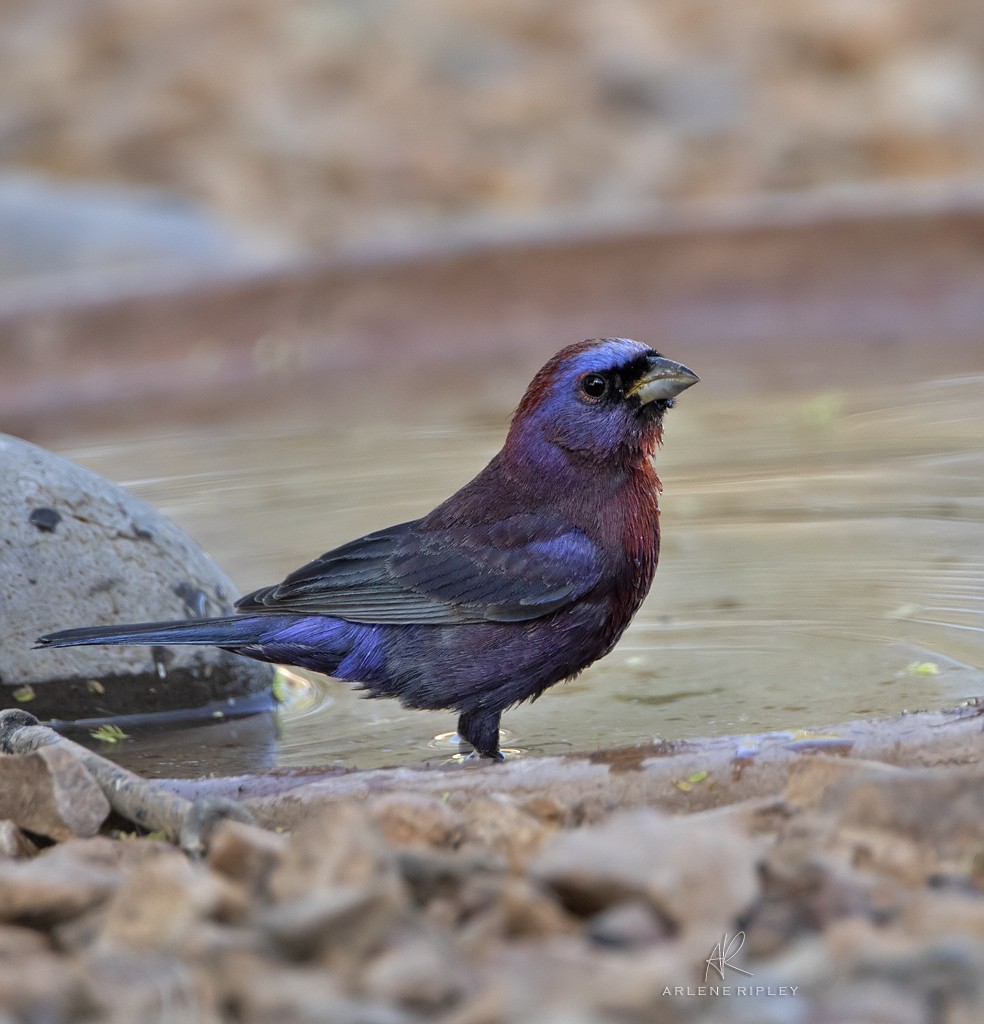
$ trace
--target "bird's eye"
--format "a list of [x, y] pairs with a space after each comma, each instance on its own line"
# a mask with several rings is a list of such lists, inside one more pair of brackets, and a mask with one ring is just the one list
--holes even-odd
[[585, 375], [581, 381], [581, 391], [588, 397], [592, 399], [598, 399], [604, 396], [608, 387], [608, 381], [603, 375], [596, 373], [590, 373]]

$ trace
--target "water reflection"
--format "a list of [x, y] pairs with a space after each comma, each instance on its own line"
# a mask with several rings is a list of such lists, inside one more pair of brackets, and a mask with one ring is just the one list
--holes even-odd
[[[513, 746], [532, 753], [578, 750], [665, 738], [794, 728], [954, 702], [984, 692], [984, 424], [979, 376], [832, 394], [725, 397], [708, 386], [672, 411], [658, 465], [662, 478], [664, 547], [652, 595], [614, 653], [572, 683], [553, 687], [537, 702], [506, 713]], [[121, 441], [93, 440], [60, 451], [120, 482], [178, 521], [248, 590], [275, 580], [320, 552], [374, 528], [424, 513], [479, 469], [500, 444], [513, 393], [480, 415], [457, 403], [465, 385], [408, 413], [384, 407], [334, 417], [325, 407], [269, 411], [177, 433], [148, 433]], [[282, 709], [278, 763], [291, 766], [334, 763], [367, 767], [448, 757], [428, 744], [454, 724], [451, 714], [407, 711], [390, 701], [363, 701], [344, 684], [323, 679], [300, 684]], [[165, 751], [158, 774], [169, 774]], [[930, 663], [936, 674], [911, 669]]]

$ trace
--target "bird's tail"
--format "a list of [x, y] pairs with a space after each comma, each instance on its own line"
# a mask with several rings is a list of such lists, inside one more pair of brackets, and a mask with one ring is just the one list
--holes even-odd
[[95, 645], [129, 645], [133, 644], [198, 645], [233, 647], [255, 643], [267, 624], [260, 617], [240, 615], [214, 619], [126, 624], [69, 629], [44, 635], [36, 640], [35, 648], [56, 648]]

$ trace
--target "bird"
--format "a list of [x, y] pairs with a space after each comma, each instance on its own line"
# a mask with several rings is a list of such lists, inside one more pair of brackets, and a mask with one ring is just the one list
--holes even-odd
[[660, 551], [659, 492], [663, 489], [652, 460], [662, 440], [664, 415], [678, 395], [700, 380], [691, 369], [630, 338], [598, 338], [564, 347], [537, 372], [513, 414], [503, 447], [475, 477], [422, 518], [381, 529], [333, 549], [286, 576], [281, 583], [256, 590], [237, 600], [235, 614], [216, 618], [86, 627], [49, 633], [37, 639], [36, 648], [137, 644], [215, 646], [260, 661], [296, 666], [357, 684], [366, 696], [397, 698], [405, 707], [455, 711], [459, 741], [487, 759], [501, 760], [500, 723], [502, 712], [577, 674], [612, 650], [650, 590]]

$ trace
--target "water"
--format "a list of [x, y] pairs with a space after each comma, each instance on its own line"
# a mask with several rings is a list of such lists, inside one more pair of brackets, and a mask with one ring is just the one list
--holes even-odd
[[[546, 754], [676, 738], [818, 726], [851, 718], [948, 705], [984, 691], [984, 378], [966, 377], [835, 393], [728, 395], [726, 387], [701, 386], [686, 394], [670, 415], [658, 466], [663, 482], [663, 552], [652, 593], [615, 652], [576, 679], [505, 715], [506, 744], [523, 754]], [[322, 551], [370, 530], [422, 514], [473, 475], [498, 448], [518, 389], [486, 390], [476, 381], [416, 383], [401, 402], [362, 400], [251, 410], [179, 431], [154, 430], [56, 445], [62, 453], [127, 486], [185, 527], [246, 590], [271, 582]], [[362, 768], [445, 760], [454, 752], [445, 735], [455, 724], [451, 713], [408, 711], [391, 701], [364, 701], [338, 681], [312, 677], [295, 682], [266, 762], [294, 766], [338, 763]], [[224, 739], [204, 728], [167, 743], [135, 740], [112, 754], [157, 776], [238, 770], [248, 739]]]

